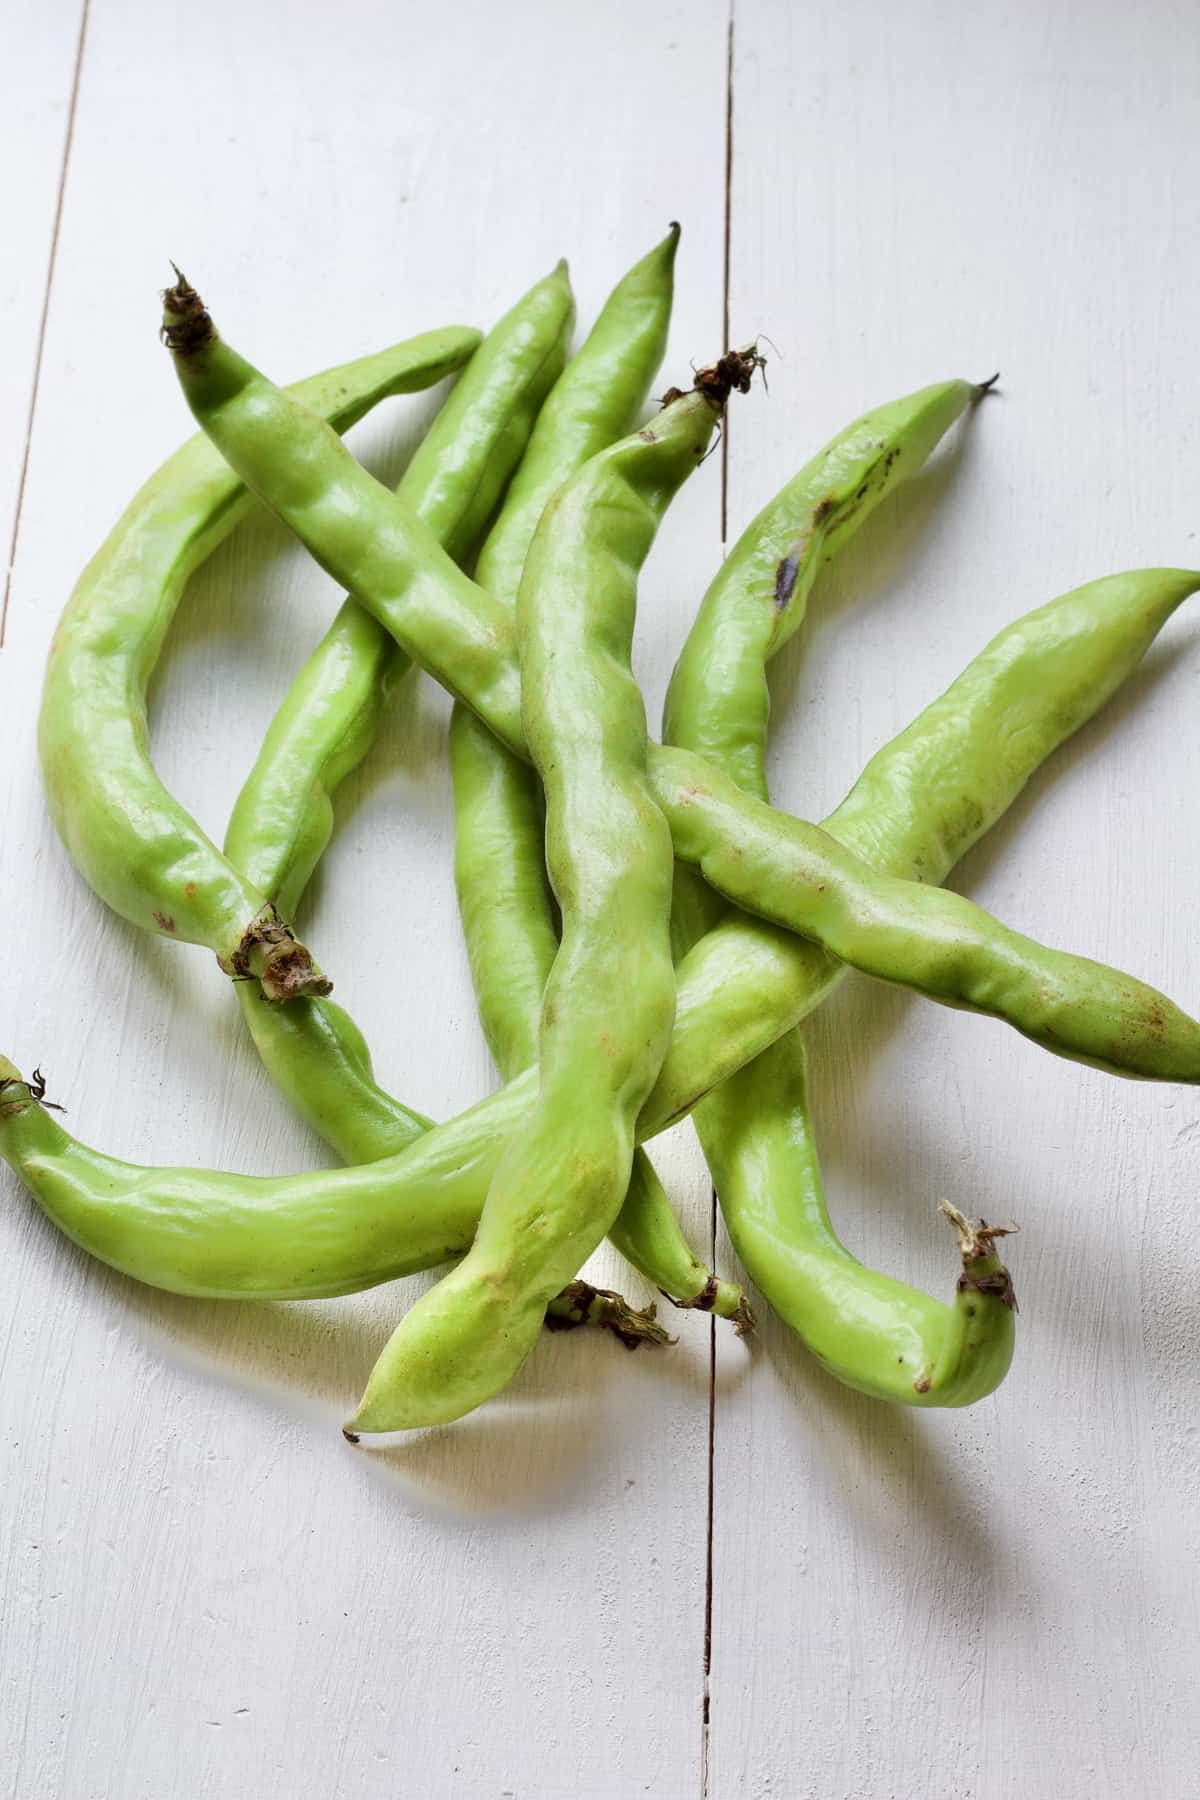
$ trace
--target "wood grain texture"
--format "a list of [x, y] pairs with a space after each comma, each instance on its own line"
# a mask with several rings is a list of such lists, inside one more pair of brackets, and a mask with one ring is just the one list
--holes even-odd
[[[1197, 1649], [1195, 1292], [1188, 1247], [1197, 1176], [1196, 1103], [1187, 1091], [1128, 1085], [1042, 1057], [1012, 1034], [855, 982], [812, 1025], [818, 1115], [831, 1200], [850, 1245], [867, 1260], [948, 1295], [955, 1268], [936, 1199], [1023, 1225], [1011, 1257], [1022, 1308], [1016, 1365], [997, 1397], [963, 1414], [900, 1415], [838, 1388], [768, 1321], [748, 1380], [722, 1374], [716, 1436], [710, 1795], [744, 1800], [937, 1795], [984, 1800], [1027, 1794], [1195, 1793]], [[734, 40], [733, 335], [762, 328], [781, 346], [764, 418], [730, 431], [730, 530], [739, 526], [805, 455], [863, 407], [945, 376], [1002, 374], [1001, 389], [908, 493], [891, 501], [813, 598], [810, 626], [776, 669], [775, 787], [798, 811], [821, 817], [876, 746], [909, 719], [1007, 619], [1108, 569], [1200, 558], [1200, 459], [1194, 366], [1199, 159], [1193, 125], [1200, 64], [1194, 18], [1182, 6], [985, 8], [738, 2]], [[1123, 697], [1057, 757], [955, 882], [1032, 934], [1132, 966], [1194, 1005], [1200, 992], [1200, 950], [1190, 925], [1200, 747], [1191, 701], [1200, 660], [1195, 609], [1176, 620]]]
[[[412, 1287], [305, 1308], [199, 1306], [154, 1295], [89, 1266], [49, 1230], [6, 1174], [0, 1184], [5, 1292], [0, 1553], [6, 1599], [0, 1709], [0, 1794], [94, 1800], [321, 1797], [694, 1794], [699, 1780], [709, 1322], [689, 1319], [670, 1358], [630, 1357], [609, 1340], [550, 1339], [512, 1395], [467, 1426], [378, 1453], [351, 1452], [337, 1429]], [[79, 1135], [132, 1158], [271, 1170], [322, 1160], [258, 1073], [223, 980], [205, 953], [137, 936], [82, 889], [46, 822], [33, 749], [37, 689], [49, 633], [75, 576], [138, 483], [191, 427], [156, 337], [157, 294], [172, 254], [204, 290], [232, 339], [284, 379], [448, 320], [489, 322], [566, 251], [586, 324], [616, 277], [678, 216], [687, 221], [671, 369], [714, 351], [720, 332], [724, 14], [711, 7], [618, 5], [581, 19], [539, 4], [435, 12], [412, 4], [205, 6], [93, 1], [0, 690], [4, 730], [2, 898], [9, 950], [0, 1029], [14, 1055], [44, 1063]], [[399, 1092], [435, 1115], [455, 1111], [494, 1082], [475, 1019], [453, 899], [445, 702], [429, 683], [410, 684], [384, 743], [344, 798], [338, 841], [305, 925]], [[240, 532], [192, 587], [152, 702], [154, 745], [166, 779], [217, 835], [280, 692], [329, 617], [338, 594], [265, 523]], [[716, 461], [675, 508], [646, 581], [641, 661], [657, 707], [673, 643], [719, 552]], [[372, 466], [395, 475], [430, 405], [400, 401], [354, 440]], [[695, 1228], [706, 1230], [708, 1190], [687, 1139], [658, 1161]], [[103, 972], [95, 997], [77, 993], [78, 966]]]
[[4, 172], [4, 254], [0, 264], [0, 544], [5, 562], [0, 577], [0, 646], [4, 639], [4, 615], [9, 586], [9, 565], [28, 447], [41, 350], [46, 296], [60, 209], [60, 187], [67, 153], [76, 76], [81, 52], [82, 4], [42, 5], [39, 0], [13, 0], [0, 11], [0, 167]]
[[[343, 1448], [336, 1427], [413, 1285], [303, 1308], [190, 1304], [88, 1267], [0, 1175], [0, 1594], [0, 1792], [14, 1800], [506, 1800], [650, 1795], [653, 1800], [862, 1800], [1194, 1793], [1199, 1625], [1195, 1320], [1188, 1210], [1199, 1173], [1194, 1100], [1055, 1063], [1000, 1028], [850, 982], [811, 1028], [826, 1177], [849, 1242], [867, 1259], [945, 1293], [955, 1260], [935, 1199], [1022, 1223], [1012, 1260], [1023, 1307], [1017, 1365], [997, 1398], [962, 1415], [897, 1414], [835, 1387], [769, 1319], [753, 1352], [719, 1335], [713, 1453], [711, 1671], [705, 1684], [709, 1327], [690, 1319], [669, 1359], [570, 1338], [548, 1341], [511, 1396], [464, 1424], [373, 1455]], [[450, 318], [484, 325], [566, 251], [586, 324], [615, 276], [677, 215], [685, 223], [669, 378], [714, 349], [722, 328], [726, 4], [398, 5], [91, 0], [0, 678], [5, 966], [0, 1048], [45, 1067], [79, 1134], [129, 1158], [269, 1170], [323, 1161], [260, 1075], [211, 959], [111, 919], [75, 878], [45, 818], [33, 752], [37, 686], [52, 625], [78, 571], [136, 486], [189, 427], [153, 332], [168, 254], [202, 287], [233, 340], [284, 379]], [[1014, 614], [1110, 568], [1200, 559], [1194, 322], [1200, 261], [1199, 40], [1186, 1], [1014, 8], [736, 0], [729, 310], [734, 339], [768, 331], [783, 353], [729, 426], [727, 502], [731, 533], [829, 435], [864, 406], [945, 375], [1003, 373], [1002, 390], [817, 589], [810, 625], [776, 668], [775, 788], [809, 817], [829, 809], [866, 758]], [[1035, 935], [1122, 962], [1195, 1006], [1198, 617], [1182, 614], [1124, 695], [1053, 763], [955, 881]], [[376, 754], [342, 799], [338, 838], [303, 923], [400, 1094], [434, 1114], [452, 1112], [491, 1083], [454, 918], [443, 696], [411, 681]], [[257, 519], [193, 583], [153, 696], [154, 749], [168, 781], [216, 835], [275, 703], [339, 596], [278, 531]], [[20, 126], [20, 264], [48, 266], [80, 15], [18, 4], [0, 23], [6, 126]], [[652, 718], [689, 613], [719, 553], [716, 457], [674, 507], [646, 576], [637, 656]], [[3, 286], [0, 528], [13, 516], [45, 282]], [[396, 476], [434, 398], [396, 403], [353, 439], [372, 468]], [[708, 1182], [686, 1128], [656, 1158], [697, 1233], [708, 1219]], [[78, 967], [104, 972], [99, 994], [78, 994]]]

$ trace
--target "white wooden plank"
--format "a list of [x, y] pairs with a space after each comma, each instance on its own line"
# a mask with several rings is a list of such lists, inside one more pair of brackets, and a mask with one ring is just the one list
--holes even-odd
[[[350, 1452], [337, 1428], [406, 1292], [296, 1309], [186, 1305], [96, 1272], [44, 1227], [6, 1174], [0, 1216], [7, 1297], [0, 1553], [7, 1576], [0, 1767], [19, 1796], [436, 1796], [693, 1795], [699, 1783], [709, 1331], [697, 1319], [668, 1361], [564, 1339], [547, 1344], [512, 1397], [466, 1425], [382, 1455]], [[126, 1156], [268, 1170], [321, 1160], [265, 1085], [238, 1032], [224, 983], [205, 954], [141, 938], [104, 912], [74, 877], [44, 817], [33, 750], [36, 691], [48, 636], [75, 575], [139, 481], [189, 427], [156, 336], [156, 292], [172, 254], [204, 289], [232, 338], [285, 378], [449, 318], [490, 320], [564, 251], [571, 254], [583, 318], [673, 216], [685, 222], [672, 368], [713, 350], [720, 330], [724, 14], [718, 6], [616, 4], [587, 15], [534, 3], [435, 10], [413, 4], [209, 6], [94, 0], [0, 691], [6, 738], [1, 902], [8, 948], [2, 1027], [6, 1049], [46, 1066], [79, 1134]], [[344, 827], [308, 926], [398, 1090], [433, 1113], [456, 1110], [490, 1083], [457, 934], [450, 874], [444, 704], [427, 684], [416, 690], [344, 808]], [[337, 598], [329, 584], [266, 525], [246, 530], [197, 582], [154, 701], [155, 746], [167, 778], [217, 833], [272, 708]], [[683, 619], [717, 554], [717, 461], [677, 506], [646, 582], [643, 668], [656, 707]], [[363, 455], [394, 473], [423, 407], [418, 401], [357, 436]], [[705, 1187], [687, 1143], [663, 1163], [684, 1205], [705, 1217]]]
[[0, 168], [4, 173], [5, 252], [0, 267], [0, 543], [4, 565], [0, 569], [0, 640], [3, 644], [3, 607], [35, 384], [42, 317], [57, 216], [60, 180], [63, 170], [80, 33], [81, 5], [64, 3], [47, 7], [38, 0], [11, 0], [0, 12]]
[[[1185, 1091], [1123, 1084], [1049, 1059], [1002, 1029], [855, 985], [813, 1027], [825, 1171], [846, 1239], [869, 1261], [948, 1294], [954, 1254], [933, 1211], [938, 1195], [1025, 1227], [1011, 1254], [1022, 1307], [1017, 1364], [996, 1398], [964, 1414], [902, 1415], [837, 1388], [769, 1321], [748, 1379], [721, 1370], [715, 1456], [714, 1620], [709, 1791], [714, 1800], [851, 1796], [1192, 1795], [1197, 1755], [1196, 1364], [1190, 1241], [1197, 1173], [1194, 1103]], [[731, 430], [731, 527], [735, 530], [809, 451], [865, 406], [946, 375], [1003, 373], [1002, 393], [905, 499], [892, 502], [814, 597], [811, 629], [777, 672], [776, 787], [811, 817], [833, 805], [870, 751], [932, 697], [1002, 622], [1078, 582], [1119, 567], [1197, 561], [1200, 446], [1191, 391], [1200, 212], [1195, 113], [1200, 47], [1184, 5], [1007, 7], [739, 2], [736, 15], [733, 334], [762, 328], [780, 343], [766, 416]], [[1200, 746], [1189, 696], [1200, 661], [1195, 615], [1177, 620], [1127, 695], [1057, 760], [958, 878], [967, 891], [1040, 937], [1119, 961], [1194, 1002], [1200, 958], [1191, 924]]]

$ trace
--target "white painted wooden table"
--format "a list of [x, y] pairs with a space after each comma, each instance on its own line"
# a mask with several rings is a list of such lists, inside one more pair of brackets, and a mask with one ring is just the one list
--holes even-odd
[[[671, 1356], [626, 1358], [604, 1342], [547, 1341], [510, 1396], [464, 1424], [376, 1454], [349, 1450], [336, 1428], [408, 1291], [290, 1309], [177, 1301], [87, 1266], [2, 1175], [0, 1790], [18, 1800], [558, 1800], [558, 1796], [709, 1800], [1193, 1796], [1200, 1789], [1196, 1198], [1200, 1167], [1194, 1098], [1054, 1063], [1010, 1033], [854, 982], [812, 1024], [826, 1170], [840, 1222], [864, 1257], [944, 1293], [954, 1261], [935, 1198], [1023, 1224], [1012, 1258], [1023, 1306], [1018, 1360], [999, 1396], [961, 1415], [891, 1412], [834, 1386], [769, 1319], [752, 1350], [690, 1318]], [[49, 633], [77, 572], [139, 481], [189, 428], [154, 331], [168, 254], [197, 280], [238, 342], [285, 378], [451, 318], [486, 324], [565, 250], [587, 321], [615, 276], [676, 216], [685, 224], [669, 371], [761, 330], [778, 344], [770, 391], [738, 406], [727, 446], [676, 504], [647, 573], [638, 657], [653, 715], [688, 615], [730, 534], [829, 433], [868, 404], [949, 374], [1004, 374], [1003, 394], [873, 526], [813, 598], [811, 625], [776, 669], [775, 785], [787, 805], [820, 817], [870, 754], [1008, 618], [1099, 572], [1200, 558], [1196, 292], [1200, 291], [1200, 38], [1188, 0], [959, 7], [950, 0], [737, 0], [731, 40], [725, 0], [613, 0], [590, 6], [207, 0], [11, 0], [0, 16], [5, 257], [0, 272], [0, 538], [14, 546], [1, 670], [0, 1043], [26, 1066], [43, 1062], [80, 1135], [128, 1158], [274, 1170], [323, 1160], [264, 1082], [209, 956], [137, 936], [82, 889], [45, 819], [33, 748], [37, 689]], [[1196, 1002], [1200, 626], [1184, 614], [1119, 700], [1055, 761], [959, 874], [962, 887], [1037, 935], [1120, 961]], [[306, 925], [399, 1093], [444, 1116], [490, 1084], [452, 904], [444, 699], [427, 682], [409, 691], [379, 751], [342, 801], [338, 837]], [[279, 694], [328, 616], [335, 592], [279, 531], [256, 522], [194, 583], [153, 696], [155, 750], [167, 779], [216, 835]], [[354, 439], [371, 466], [394, 475], [432, 401], [398, 404]], [[685, 1130], [658, 1159], [695, 1231], [709, 1230], [704, 1168]], [[379, 920], [398, 954], [381, 970]]]

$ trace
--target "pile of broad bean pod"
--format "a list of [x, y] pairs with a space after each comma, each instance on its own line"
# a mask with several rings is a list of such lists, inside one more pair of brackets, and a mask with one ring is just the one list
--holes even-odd
[[[1014, 622], [872, 762], [821, 828], [772, 809], [766, 792], [767, 662], [799, 627], [815, 575], [989, 387], [952, 379], [881, 407], [854, 423], [799, 471], [749, 525], [714, 577], [673, 670], [660, 745], [650, 740], [630, 661], [638, 576], [668, 503], [709, 451], [731, 393], [749, 389], [761, 358], [731, 350], [643, 420], [667, 339], [677, 227], [618, 283], [581, 349], [567, 355], [575, 311], [565, 264], [531, 289], [487, 336], [458, 327], [429, 333], [280, 391], [223, 341], [184, 277], [166, 292], [162, 337], [200, 431], [145, 484], [81, 577], [55, 634], [39, 736], [49, 807], [71, 858], [99, 897], [136, 925], [214, 950], [269, 1074], [346, 1167], [272, 1179], [130, 1166], [79, 1144], [46, 1107], [43, 1082], [0, 1058], [0, 1151], [56, 1226], [95, 1257], [141, 1281], [185, 1295], [287, 1299], [340, 1295], [451, 1262], [384, 1345], [347, 1436], [454, 1421], [508, 1385], [546, 1327], [605, 1326], [627, 1344], [668, 1341], [654, 1314], [578, 1278], [605, 1234], [671, 1303], [754, 1324], [742, 1287], [711, 1272], [689, 1244], [641, 1143], [692, 1111], [733, 1244], [756, 1288], [835, 1377], [885, 1401], [961, 1407], [993, 1391], [1011, 1363], [1016, 1302], [993, 1228], [948, 1208], [962, 1263], [950, 1305], [860, 1265], [833, 1232], [818, 1170], [799, 1025], [848, 967], [1006, 1021], [1047, 1049], [1120, 1074], [1177, 1082], [1200, 1081], [1200, 1026], [1157, 991], [1109, 967], [1035, 944], [938, 885], [1041, 765], [1120, 685], [1200, 574], [1153, 568], [1092, 581]], [[482, 1023], [505, 1087], [440, 1127], [379, 1087], [364, 1040], [290, 922], [331, 834], [333, 791], [369, 751], [398, 676], [413, 661], [450, 689], [457, 893]], [[148, 756], [146, 688], [188, 577], [240, 519], [255, 494], [350, 595], [283, 701], [218, 848], [162, 785]], [[394, 494], [355, 462], [338, 436], [388, 395], [424, 389], [460, 372]]]

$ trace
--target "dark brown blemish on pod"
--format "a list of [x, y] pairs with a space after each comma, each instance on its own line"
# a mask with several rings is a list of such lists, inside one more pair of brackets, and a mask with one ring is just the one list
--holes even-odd
[[1018, 1308], [1011, 1276], [1006, 1268], [1002, 1267], [987, 1275], [977, 1275], [965, 1268], [956, 1283], [959, 1294], [972, 1291], [998, 1299], [1007, 1307], [1016, 1312]]
[[176, 922], [172, 916], [160, 911], [155, 911], [153, 917], [160, 930], [167, 933], [174, 933], [176, 929]]
[[791, 599], [795, 589], [799, 568], [799, 558], [794, 554], [787, 554], [777, 565], [774, 589], [774, 604], [777, 611], [782, 612], [786, 607]]
[[715, 1274], [710, 1273], [701, 1292], [692, 1303], [694, 1309], [706, 1312], [711, 1311], [718, 1296], [718, 1282]]
[[704, 1284], [699, 1293], [690, 1299], [679, 1299], [660, 1287], [659, 1294], [678, 1310], [697, 1310], [703, 1312], [711, 1312], [719, 1295], [719, 1283], [716, 1275], [710, 1272], [706, 1277]]

